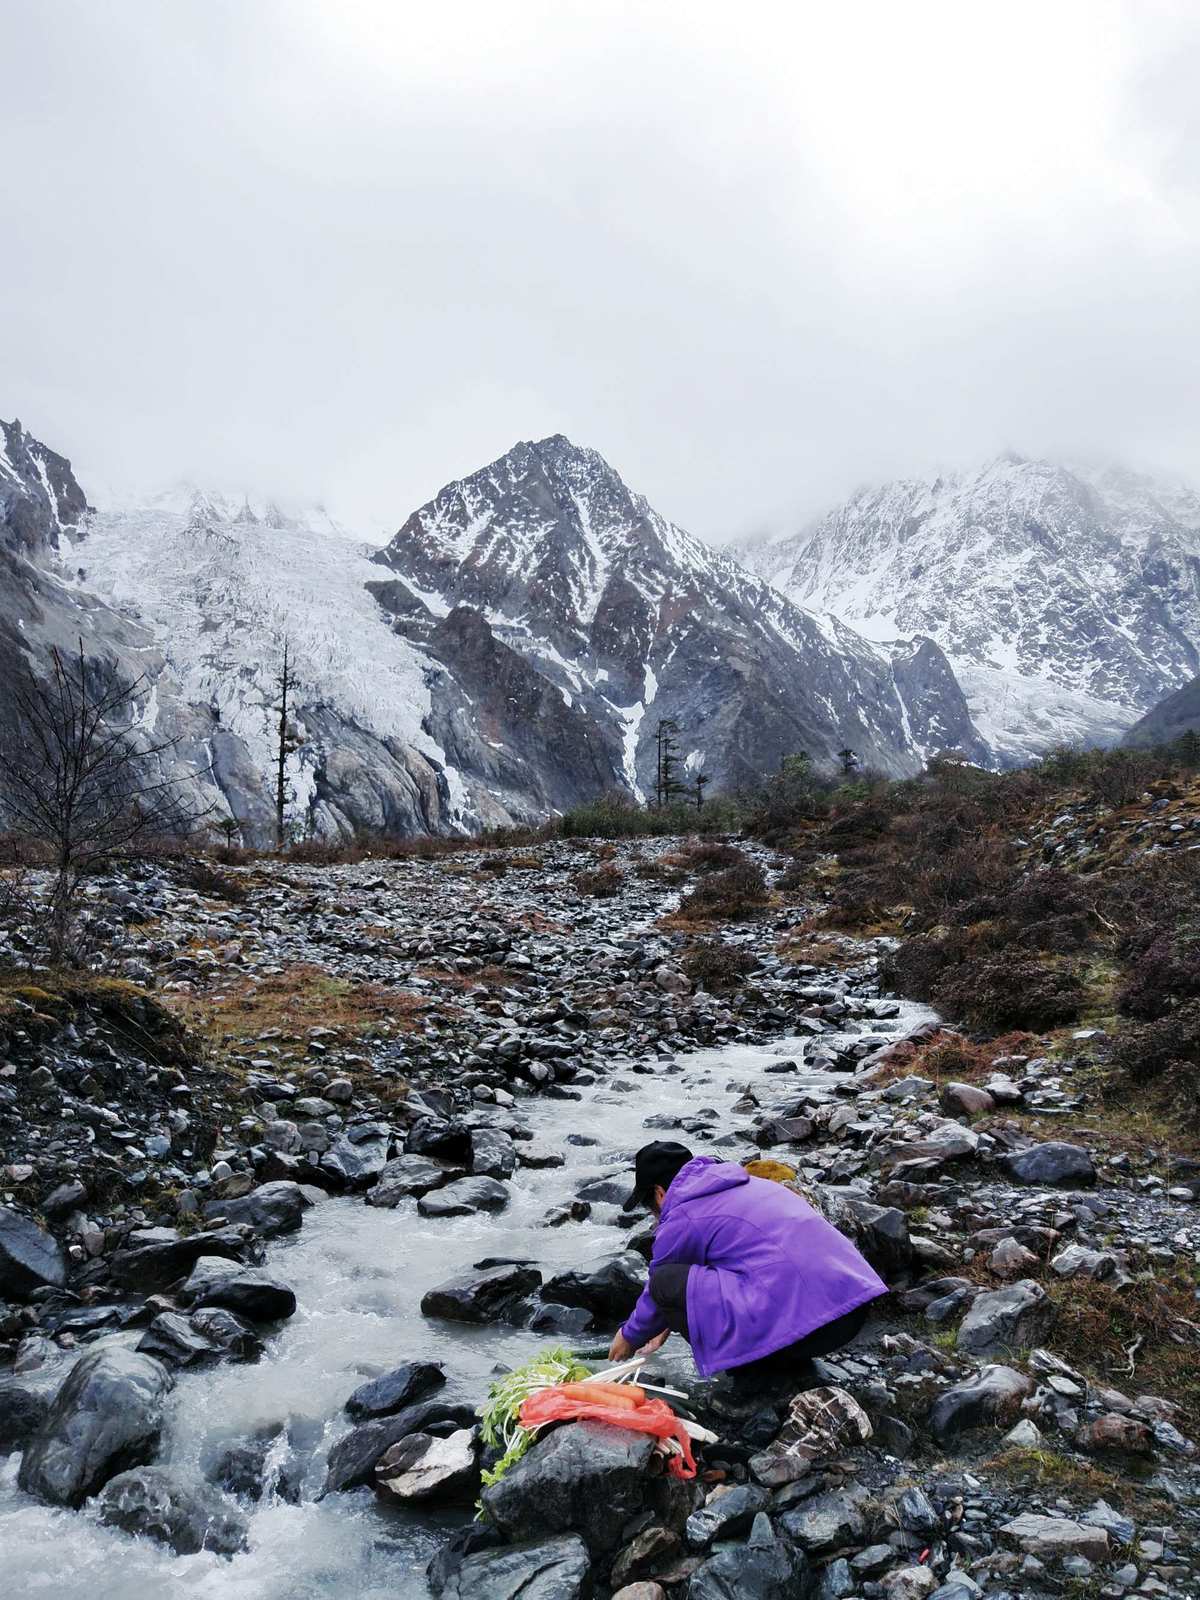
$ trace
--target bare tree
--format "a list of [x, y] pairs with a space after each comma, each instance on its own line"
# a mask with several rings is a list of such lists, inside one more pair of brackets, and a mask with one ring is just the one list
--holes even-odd
[[0, 813], [9, 831], [41, 852], [53, 870], [45, 939], [51, 960], [59, 964], [73, 957], [81, 877], [109, 860], [144, 846], [153, 837], [191, 833], [203, 813], [182, 803], [175, 780], [160, 776], [159, 760], [177, 744], [173, 739], [137, 742], [127, 732], [131, 717], [149, 682], [145, 677], [103, 688], [90, 675], [81, 639], [77, 658], [53, 650], [49, 679], [20, 684], [12, 694], [13, 731], [8, 743], [0, 744]]
[[276, 849], [282, 851], [285, 840], [285, 808], [288, 795], [288, 789], [285, 770], [287, 757], [303, 744], [303, 738], [289, 720], [289, 698], [296, 685], [296, 680], [291, 664], [289, 637], [284, 635], [282, 661], [276, 681], [278, 695], [276, 803]]

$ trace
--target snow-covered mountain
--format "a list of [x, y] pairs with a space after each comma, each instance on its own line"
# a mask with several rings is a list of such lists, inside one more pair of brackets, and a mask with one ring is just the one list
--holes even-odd
[[976, 724], [1003, 759], [1022, 759], [1056, 741], [1112, 742], [1149, 706], [1200, 671], [1200, 497], [1191, 489], [1115, 468], [1097, 472], [1005, 456], [978, 470], [925, 482], [904, 479], [860, 493], [797, 535], [756, 542], [741, 552], [746, 562], [800, 605], [830, 612], [871, 638], [926, 634], [944, 648], [966, 692]]
[[293, 824], [325, 835], [369, 828], [400, 834], [536, 819], [614, 788], [648, 789], [658, 717], [677, 719], [691, 771], [707, 771], [713, 792], [756, 780], [798, 748], [831, 766], [843, 745], [886, 772], [915, 772], [933, 749], [954, 746], [986, 756], [945, 655], [928, 640], [871, 645], [842, 623], [813, 616], [660, 517], [599, 456], [560, 437], [522, 444], [413, 513], [384, 551], [357, 544], [325, 514], [176, 490], [145, 503], [89, 511], [67, 463], [18, 430], [0, 481], [5, 568], [0, 575], [0, 677], [38, 666], [49, 646], [85, 635], [85, 650], [112, 675], [148, 678], [136, 725], [178, 741], [173, 754], [180, 775], [255, 841], [269, 839], [278, 672], [286, 638], [297, 683], [292, 706], [299, 747], [287, 758]]
[[422, 639], [432, 619], [464, 604], [484, 613], [495, 636], [558, 687], [566, 703], [586, 712], [607, 755], [636, 793], [652, 784], [655, 727], [662, 717], [677, 721], [689, 772], [704, 771], [723, 789], [755, 781], [798, 748], [832, 768], [838, 750], [849, 744], [865, 763], [893, 773], [916, 771], [932, 750], [956, 745], [983, 759], [984, 751], [955, 680], [937, 646], [919, 640], [895, 650], [870, 644], [847, 626], [796, 607], [761, 579], [673, 525], [633, 491], [598, 453], [559, 436], [519, 444], [491, 465], [448, 487], [411, 516], [376, 560], [394, 575], [373, 589], [406, 637]]

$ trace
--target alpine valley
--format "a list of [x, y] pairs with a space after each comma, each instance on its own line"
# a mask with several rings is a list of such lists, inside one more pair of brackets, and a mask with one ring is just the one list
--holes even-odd
[[0, 685], [44, 670], [51, 648], [82, 648], [99, 680], [141, 681], [135, 732], [173, 745], [166, 760], [215, 816], [233, 816], [247, 844], [271, 840], [279, 672], [285, 640], [296, 682], [287, 776], [289, 820], [297, 835], [450, 833], [540, 819], [614, 789], [642, 798], [652, 786], [658, 720], [676, 721], [687, 775], [707, 774], [714, 793], [751, 785], [799, 749], [828, 771], [848, 746], [864, 765], [896, 776], [918, 772], [933, 753], [950, 749], [983, 766], [1010, 765], [1062, 739], [1107, 743], [1200, 669], [1200, 498], [1127, 474], [1081, 475], [1041, 463], [1001, 459], [976, 474], [864, 492], [802, 534], [744, 548], [740, 561], [693, 538], [648, 505], [599, 454], [558, 435], [516, 446], [412, 513], [385, 547], [372, 549], [322, 511], [184, 490], [95, 510], [65, 460], [15, 423], [0, 426]]
[[278, 675], [285, 638], [294, 671], [297, 748], [287, 757], [291, 818], [298, 831], [334, 836], [358, 830], [447, 833], [538, 818], [614, 789], [640, 796], [651, 780], [657, 720], [677, 720], [691, 773], [704, 769], [716, 791], [752, 782], [801, 748], [827, 768], [848, 744], [864, 763], [892, 774], [916, 773], [934, 750], [956, 747], [980, 762], [990, 758], [943, 652], [927, 637], [873, 644], [842, 622], [804, 610], [739, 565], [676, 528], [628, 488], [602, 457], [559, 436], [520, 445], [413, 513], [386, 547], [372, 552], [320, 511], [293, 512], [183, 490], [137, 506], [92, 510], [65, 461], [14, 423], [5, 427], [0, 477], [3, 572], [0, 674], [40, 669], [50, 648], [82, 640], [98, 672], [146, 678], [139, 728], [174, 739], [178, 770], [220, 814], [235, 816], [248, 843], [269, 839]]

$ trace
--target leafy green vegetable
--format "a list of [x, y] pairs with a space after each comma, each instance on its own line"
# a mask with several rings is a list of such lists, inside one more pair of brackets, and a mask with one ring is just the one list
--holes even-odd
[[[482, 1480], [486, 1487], [495, 1484], [526, 1452], [534, 1440], [534, 1433], [521, 1425], [519, 1418], [520, 1407], [531, 1394], [550, 1385], [584, 1380], [592, 1375], [590, 1369], [577, 1360], [564, 1347], [554, 1347], [491, 1383], [487, 1401], [479, 1410], [482, 1440], [488, 1447], [503, 1448], [504, 1453], [492, 1468], [483, 1472]], [[481, 1504], [477, 1509], [483, 1515]]]

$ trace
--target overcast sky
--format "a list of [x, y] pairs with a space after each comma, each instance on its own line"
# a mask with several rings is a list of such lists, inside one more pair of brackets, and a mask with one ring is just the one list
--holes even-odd
[[84, 483], [159, 485], [179, 478], [324, 500], [370, 534], [394, 526], [439, 488], [526, 438], [561, 431], [598, 448], [666, 514], [709, 539], [793, 523], [872, 479], [983, 458], [1000, 451], [1111, 456], [1200, 476], [1200, 6], [1082, 0], [858, 4], [472, 0], [0, 0], [5, 71], [0, 106], [0, 291], [5, 309], [0, 409], [73, 458]]

